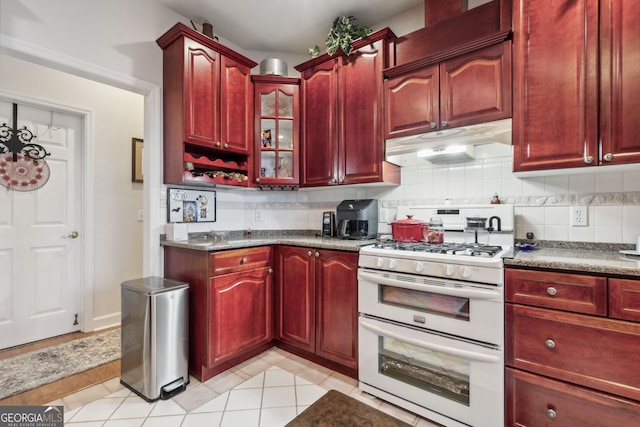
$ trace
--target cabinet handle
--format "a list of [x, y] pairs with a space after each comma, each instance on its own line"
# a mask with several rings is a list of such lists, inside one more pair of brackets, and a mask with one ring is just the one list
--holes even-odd
[[313, 255], [312, 251], [308, 251], [307, 254], [308, 256], [312, 256]]
[[587, 156], [584, 158], [584, 162], [587, 164], [589, 164], [593, 163], [594, 158], [592, 157], [594, 156]]
[[247, 263], [248, 259], [245, 257], [241, 259], [240, 263], [243, 264]]
[[222, 146], [221, 145], [220, 141], [218, 141], [214, 144], [218, 147]]
[[545, 345], [550, 349], [555, 348], [556, 344], [555, 343], [552, 339], [548, 339], [545, 341]]
[[448, 121], [444, 120], [442, 121], [441, 122], [441, 127], [443, 128], [447, 126], [447, 122]]
[[612, 161], [614, 159], [614, 155], [612, 153], [608, 153], [606, 154], [605, 154], [603, 158], [604, 158], [605, 161]]
[[314, 255], [316, 256], [314, 257], [319, 257], [320, 256], [319, 252], [316, 251]]
[[547, 290], [547, 294], [551, 296], [555, 296], [557, 293], [557, 289], [553, 287], [548, 287]]
[[555, 419], [557, 416], [557, 414], [555, 410], [551, 409], [547, 409], [547, 414], [549, 418]]
[[230, 147], [229, 146], [228, 142], [227, 144], [226, 142], [223, 147], [226, 148]]
[[436, 123], [435, 122], [431, 122], [430, 124], [430, 128], [433, 129], [437, 128], [436, 127]]

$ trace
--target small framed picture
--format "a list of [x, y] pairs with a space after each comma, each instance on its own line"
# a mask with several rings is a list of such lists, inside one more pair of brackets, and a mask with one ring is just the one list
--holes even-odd
[[143, 139], [137, 138], [132, 138], [132, 182], [136, 182], [143, 183]]

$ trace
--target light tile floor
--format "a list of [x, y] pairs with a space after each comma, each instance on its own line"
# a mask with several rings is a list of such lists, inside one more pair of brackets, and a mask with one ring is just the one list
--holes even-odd
[[65, 426], [74, 427], [205, 427], [282, 427], [328, 391], [334, 389], [351, 396], [412, 425], [422, 427], [437, 426], [424, 419], [362, 392], [358, 389], [356, 380], [279, 349], [273, 348], [202, 383], [193, 378], [185, 391], [168, 400], [159, 400], [150, 404], [119, 383], [119, 377], [70, 395], [49, 404], [65, 406]]

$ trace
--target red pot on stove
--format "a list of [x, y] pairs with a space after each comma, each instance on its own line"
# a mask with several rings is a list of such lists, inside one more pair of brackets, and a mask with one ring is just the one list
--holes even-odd
[[422, 242], [427, 240], [428, 230], [428, 222], [417, 219], [413, 219], [413, 215], [407, 215], [406, 219], [397, 220], [391, 223], [393, 240], [400, 242]]

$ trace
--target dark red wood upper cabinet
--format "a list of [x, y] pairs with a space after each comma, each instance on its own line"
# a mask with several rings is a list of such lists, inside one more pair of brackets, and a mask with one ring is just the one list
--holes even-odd
[[385, 81], [385, 128], [386, 138], [396, 138], [461, 126], [493, 121], [511, 117], [511, 43], [508, 41], [474, 51], [435, 63], [427, 60], [423, 66], [419, 61], [412, 66], [405, 65], [384, 72], [390, 77]]
[[399, 184], [399, 168], [386, 162], [384, 156], [383, 117], [383, 79], [382, 70], [391, 65], [393, 58], [393, 41], [395, 37], [389, 29], [383, 29], [353, 44], [354, 49], [349, 57], [339, 52], [335, 56], [324, 55], [295, 67], [301, 74], [302, 143], [301, 148], [301, 185], [305, 187], [383, 182]]
[[601, 40], [600, 48], [601, 60], [601, 120], [600, 137], [602, 146], [600, 152], [600, 163], [605, 164], [640, 163], [640, 117], [640, 2], [632, 0], [601, 0], [600, 12]]
[[519, 0], [514, 2], [514, 116], [513, 127], [514, 171], [531, 171], [640, 162], [640, 141], [637, 136], [640, 129], [637, 112], [640, 107], [640, 45], [636, 42], [640, 37], [640, 4], [633, 0], [617, 0], [553, 2], [542, 7], [535, 0]]
[[302, 72], [301, 95], [302, 124], [301, 167], [301, 186], [325, 186], [338, 182], [338, 93], [337, 78], [338, 61], [330, 60]]
[[265, 187], [274, 186], [297, 186], [299, 182], [299, 93], [300, 79], [287, 77], [252, 75], [255, 93], [254, 102], [255, 115], [254, 136], [254, 158], [255, 168], [254, 173], [256, 185]]
[[[182, 24], [178, 23], [156, 41], [163, 50], [163, 95], [164, 121], [163, 134], [164, 142], [163, 162], [164, 184], [175, 184], [195, 182], [201, 184], [225, 184], [247, 186], [250, 173], [248, 158], [253, 137], [253, 86], [251, 81], [250, 70], [256, 63]], [[212, 170], [243, 174], [247, 179], [238, 181], [224, 177], [208, 177], [204, 172]]]
[[512, 113], [512, 81], [511, 41], [500, 44], [448, 60], [440, 64], [440, 125], [446, 121], [446, 127], [455, 127], [498, 120], [511, 117]]
[[534, 0], [520, 0], [514, 2], [514, 106], [513, 125], [514, 171], [551, 169], [597, 165], [598, 151], [598, 97], [597, 74], [598, 40], [598, 6], [596, 1], [580, 0], [569, 2], [550, 2], [543, 7]]
[[439, 119], [439, 68], [437, 64], [385, 80], [385, 133], [387, 138], [393, 138], [424, 133], [434, 129]]
[[249, 148], [253, 141], [253, 86], [250, 74], [250, 68], [231, 58], [221, 55], [220, 88], [220, 140], [223, 144], [223, 148], [233, 152], [242, 153], [249, 153]]

